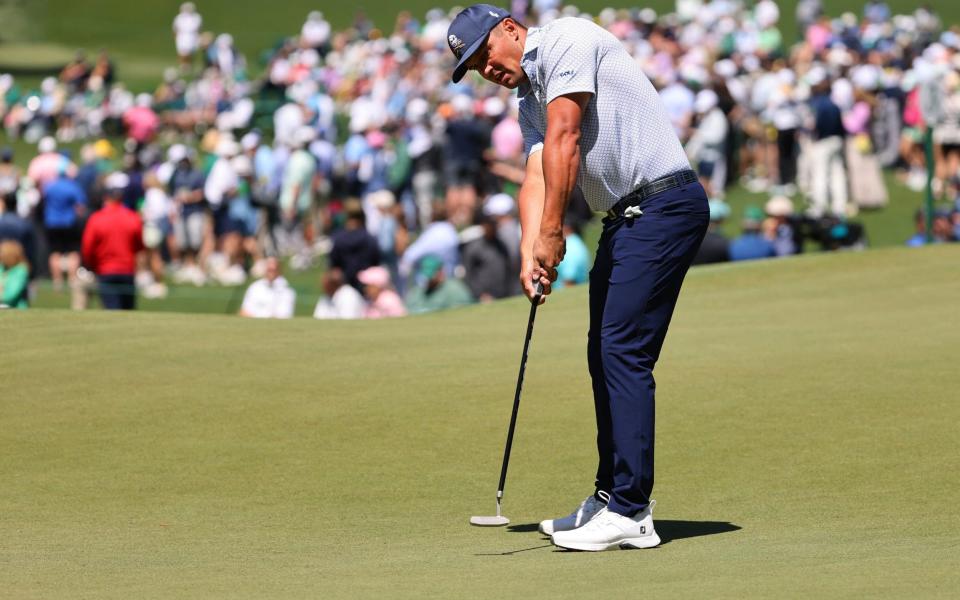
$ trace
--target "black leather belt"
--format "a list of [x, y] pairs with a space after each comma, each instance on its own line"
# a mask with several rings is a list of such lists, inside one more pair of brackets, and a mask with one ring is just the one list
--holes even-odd
[[644, 201], [651, 196], [698, 181], [698, 177], [693, 170], [685, 169], [665, 176], [643, 185], [624, 197], [606, 213], [608, 218], [633, 217], [641, 215], [643, 211], [639, 209]]

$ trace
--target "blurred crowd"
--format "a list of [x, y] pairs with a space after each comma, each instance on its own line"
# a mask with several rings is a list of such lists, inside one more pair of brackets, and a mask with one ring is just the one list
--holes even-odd
[[[168, 69], [153, 93], [134, 94], [116, 76], [114, 63], [105, 51], [92, 60], [80, 53], [57, 76], [44, 79], [36, 90], [22, 88], [11, 75], [0, 75], [0, 114], [7, 137], [37, 145], [26, 172], [19, 171], [11, 149], [0, 152], [0, 238], [12, 243], [0, 252], [0, 286], [9, 271], [51, 278], [54, 289], [89, 289], [96, 279], [101, 291], [135, 289], [148, 298], [165, 296], [167, 283], [240, 285], [253, 278], [240, 313], [255, 316], [289, 316], [297, 296], [280, 271], [326, 266], [316, 317], [389, 317], [518, 294], [519, 234], [515, 196], [523, 175], [524, 156], [515, 95], [471, 75], [453, 85], [446, 32], [453, 14], [434, 8], [422, 18], [401, 11], [392, 30], [381, 30], [361, 14], [347, 29], [335, 31], [320, 12], [310, 12], [300, 29], [248, 63], [229, 33], [204, 31], [200, 10], [186, 2], [172, 21], [177, 65]], [[931, 233], [936, 241], [957, 241], [960, 227], [960, 28], [944, 26], [932, 10], [923, 6], [906, 15], [893, 15], [885, 2], [867, 2], [861, 14], [827, 15], [819, 0], [800, 0], [795, 7], [800, 38], [783, 39], [780, 7], [772, 0], [677, 0], [675, 12], [660, 15], [651, 9], [605, 9], [595, 16], [554, 0], [514, 0], [508, 8], [519, 21], [534, 26], [565, 17], [594, 19], [620, 38], [653, 82], [711, 200], [712, 228], [699, 262], [796, 254], [810, 242], [826, 249], [863, 247], [868, 237], [855, 218], [860, 209], [881, 209], [889, 200], [883, 172], [892, 170], [906, 185], [921, 190], [926, 183], [925, 134], [933, 137], [934, 194], [941, 200]], [[560, 277], [568, 285], [586, 281], [589, 255], [578, 232], [592, 217], [581, 197], [573, 199], [568, 217], [568, 255]], [[95, 214], [112, 207], [136, 218], [140, 233], [122, 241], [90, 240], [89, 224]], [[719, 226], [732, 216], [724, 194], [735, 183], [770, 200], [741, 214], [743, 236], [727, 241]], [[106, 273], [102, 254], [124, 246], [123, 273]], [[24, 283], [18, 297], [7, 305], [27, 305], [30, 283]], [[926, 215], [917, 215], [918, 238], [926, 238]]]

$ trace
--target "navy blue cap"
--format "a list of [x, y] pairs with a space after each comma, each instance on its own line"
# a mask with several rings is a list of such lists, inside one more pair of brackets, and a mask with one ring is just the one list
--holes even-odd
[[466, 63], [485, 41], [491, 30], [503, 20], [512, 16], [506, 10], [487, 4], [475, 4], [463, 10], [456, 16], [448, 29], [448, 45], [458, 60], [451, 79], [455, 84], [462, 79], [467, 70]]

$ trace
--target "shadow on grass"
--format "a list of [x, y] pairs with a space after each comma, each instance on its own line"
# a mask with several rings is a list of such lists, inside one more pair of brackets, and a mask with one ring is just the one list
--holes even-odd
[[655, 527], [661, 538], [661, 546], [675, 540], [712, 535], [736, 531], [743, 528], [730, 522], [712, 521], [658, 520], [654, 519]]
[[546, 544], [515, 550], [503, 552], [483, 553], [478, 553], [474, 556], [508, 556], [528, 551], [546, 548], [552, 548], [553, 546], [551, 542]]
[[[655, 520], [656, 531], [660, 535], [663, 545], [675, 540], [712, 535], [736, 531], [743, 529], [739, 526], [730, 522], [714, 521], [657, 520]], [[528, 533], [538, 531], [538, 523], [526, 523], [507, 526], [507, 531], [514, 533]]]

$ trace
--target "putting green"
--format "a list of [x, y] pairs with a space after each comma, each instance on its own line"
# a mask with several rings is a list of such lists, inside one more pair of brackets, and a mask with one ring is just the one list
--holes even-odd
[[885, 250], [696, 269], [691, 272], [659, 368], [657, 527], [666, 543], [656, 550], [592, 554], [556, 552], [535, 532], [535, 521], [566, 512], [590, 490], [594, 463], [592, 409], [585, 363], [586, 289], [567, 290], [551, 299], [538, 314], [504, 505], [510, 528], [470, 528], [470, 515], [491, 513], [527, 312], [523, 299], [422, 317], [383, 322], [258, 322], [215, 316], [50, 311], [0, 312], [0, 346], [4, 350], [0, 420], [0, 588], [7, 598], [548, 597], [671, 596], [951, 596], [958, 590], [956, 500], [960, 487], [956, 474], [958, 405], [954, 374], [960, 334], [954, 319], [960, 281], [956, 247]]

